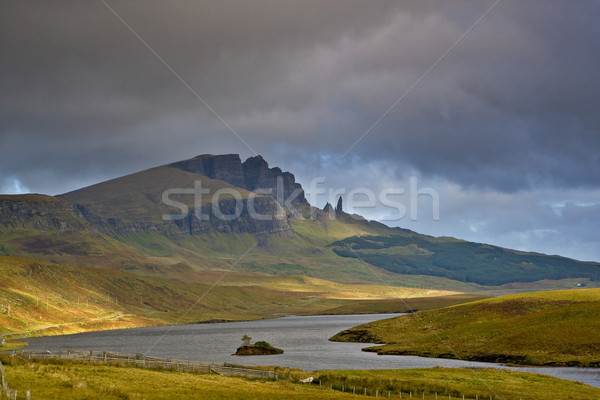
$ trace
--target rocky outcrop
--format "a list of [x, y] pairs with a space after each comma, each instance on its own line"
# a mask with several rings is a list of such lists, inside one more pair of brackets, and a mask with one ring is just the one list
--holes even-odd
[[342, 197], [340, 196], [337, 203], [336, 208], [336, 212], [343, 212], [343, 206]]
[[277, 199], [281, 202], [290, 199], [291, 204], [297, 206], [304, 205], [308, 205], [302, 186], [298, 183], [296, 183], [294, 175], [289, 172], [283, 172], [279, 167], [269, 168], [268, 163], [259, 155], [257, 156], [248, 158], [243, 164], [244, 178], [245, 188], [253, 192], [267, 194]]
[[139, 222], [128, 223], [118, 218], [101, 218], [82, 205], [76, 205], [77, 209], [101, 232], [114, 237], [119, 235], [143, 232], [155, 232], [168, 237], [211, 233], [247, 233], [280, 237], [291, 237], [295, 234], [288, 222], [285, 210], [276, 200], [270, 197], [257, 196], [252, 199], [225, 199], [216, 204], [209, 203], [202, 206], [198, 212], [191, 208], [187, 215], [175, 215], [172, 220], [168, 220], [162, 223]]
[[228, 154], [226, 155], [201, 155], [191, 159], [170, 164], [169, 166], [227, 182], [233, 185], [256, 193], [270, 196], [276, 199], [282, 204], [289, 199], [291, 204], [295, 206], [308, 205], [301, 185], [295, 182], [295, 176], [289, 172], [284, 172], [279, 168], [269, 168], [268, 163], [260, 156], [251, 157], [242, 163], [238, 154]]
[[90, 224], [85, 219], [81, 213], [65, 200], [51, 196], [39, 195], [34, 194], [32, 195], [4, 195], [0, 196], [0, 230], [31, 229], [45, 232], [52, 231], [62, 231], [85, 230], [90, 228]]
[[216, 179], [224, 181], [241, 188], [245, 188], [244, 174], [241, 160], [238, 154], [213, 155], [208, 154], [204, 155], [200, 155], [194, 158], [170, 164], [170, 166], [201, 175], [206, 176], [212, 179]]
[[207, 204], [200, 207], [200, 212], [192, 211], [185, 217], [174, 221], [181, 233], [197, 234], [217, 232], [224, 233], [248, 233], [284, 237], [291, 237], [295, 234], [288, 222], [285, 210], [276, 200], [270, 197], [257, 197], [251, 200], [245, 199], [241, 200], [231, 199], [223, 200], [216, 204]]
[[246, 345], [239, 347], [233, 355], [242, 356], [265, 355], [270, 355], [283, 354], [284, 352], [283, 350], [269, 345], [260, 345], [254, 344], [256, 345]]

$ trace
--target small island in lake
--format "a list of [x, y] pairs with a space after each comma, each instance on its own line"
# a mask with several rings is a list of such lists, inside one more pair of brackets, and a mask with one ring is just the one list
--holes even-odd
[[269, 343], [264, 341], [258, 341], [253, 344], [250, 344], [251, 338], [246, 335], [242, 339], [243, 344], [237, 350], [233, 355], [245, 356], [260, 355], [269, 355], [282, 354], [284, 351], [281, 349], [274, 347]]

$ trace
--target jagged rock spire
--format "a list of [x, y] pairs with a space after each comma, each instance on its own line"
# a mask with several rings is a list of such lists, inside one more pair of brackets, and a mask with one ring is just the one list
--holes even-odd
[[333, 211], [333, 207], [328, 201], [323, 209], [324, 212], [327, 212], [332, 213]]
[[342, 197], [340, 196], [338, 200], [336, 208], [336, 212], [342, 212], [343, 210], [342, 201]]

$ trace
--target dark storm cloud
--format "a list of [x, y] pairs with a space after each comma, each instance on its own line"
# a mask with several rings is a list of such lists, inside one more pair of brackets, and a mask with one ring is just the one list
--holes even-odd
[[[589, 235], [589, 226], [581, 221], [593, 220], [594, 198], [600, 184], [600, 57], [600, 27], [595, 20], [600, 11], [599, 2], [521, 1], [501, 0], [350, 153], [340, 158], [361, 135], [492, 5], [493, 1], [376, 1], [220, 1], [216, 2], [106, 1], [118, 15], [255, 150], [273, 164], [296, 172], [305, 185], [316, 175], [326, 175], [337, 184], [372, 183], [374, 170], [381, 182], [405, 182], [409, 173], [440, 185], [446, 198], [447, 226], [464, 223], [457, 231], [429, 229], [431, 234], [466, 234], [477, 229], [476, 214], [489, 241], [511, 235], [509, 243], [524, 232], [558, 232], [554, 243]], [[56, 194], [119, 175], [203, 153], [240, 153], [244, 158], [253, 152], [237, 138], [99, 1], [77, 2], [5, 1], [0, 14], [0, 190], [16, 192], [26, 190]], [[551, 201], [566, 204], [560, 216], [548, 212]], [[535, 209], [530, 225], [523, 225], [522, 214]], [[494, 201], [509, 193], [512, 201]], [[586, 205], [578, 205], [578, 196], [586, 197]], [[543, 190], [551, 199], [536, 198]], [[461, 189], [475, 194], [466, 199]], [[494, 210], [505, 219], [494, 219]]]
[[[356, 139], [490, 6], [491, 2], [426, 3], [234, 2], [116, 2], [108, 4], [176, 71], [257, 151], [266, 154], [273, 152], [271, 143], [341, 154]], [[597, 4], [581, 2], [566, 8], [560, 2], [506, 2], [502, 2], [352, 151], [366, 160], [382, 157], [405, 160], [422, 171], [467, 184], [514, 190], [539, 182], [569, 186], [594, 185], [599, 182], [600, 123], [597, 111], [600, 100], [600, 58], [594, 46], [600, 42], [600, 29], [593, 19], [599, 10]], [[92, 164], [104, 164], [106, 151], [122, 157], [121, 168], [143, 166], [149, 147], [161, 146], [160, 162], [189, 156], [189, 142], [196, 142], [199, 153], [213, 148], [216, 135], [236, 152], [250, 152], [230, 134], [100, 2], [16, 2], [5, 5], [2, 24], [2, 146], [14, 149], [2, 162], [3, 170], [35, 170], [37, 160], [45, 170], [65, 159], [64, 174], [79, 155]]]
[[[31, 175], [53, 169], [64, 175], [86, 174], [88, 169], [107, 169], [108, 175], [206, 152], [250, 152], [247, 148], [228, 132], [116, 18], [99, 2], [14, 2], [3, 7], [0, 41], [2, 48], [0, 114], [2, 121], [0, 143], [3, 149], [12, 149], [4, 156], [0, 170], [17, 174], [34, 186], [35, 178]], [[182, 2], [168, 5], [163, 2], [146, 2], [110, 3], [113, 8], [227, 121], [261, 118], [278, 103], [297, 111], [310, 102], [311, 88], [295, 82], [294, 90], [279, 84], [287, 80], [291, 64], [319, 45], [346, 35], [359, 34], [385, 18], [391, 4], [382, 3], [376, 8], [360, 3], [341, 9], [338, 4], [262, 2], [254, 3], [232, 1], [213, 3]], [[262, 153], [270, 150], [257, 144], [266, 138], [259, 132], [247, 132], [243, 126], [233, 126]], [[72, 165], [80, 159], [87, 161], [81, 169], [73, 170]], [[147, 161], [149, 148], [158, 148], [156, 156]]]
[[[595, 72], [600, 64], [600, 53], [593, 51], [594, 43], [600, 43], [600, 29], [592, 22], [591, 15], [598, 11], [595, 6], [582, 7], [578, 13], [547, 3], [542, 11], [537, 2], [525, 7], [510, 3], [499, 6], [492, 17], [467, 39], [444, 62], [451, 66], [446, 70], [441, 66], [414, 97], [426, 96], [430, 89], [430, 101], [420, 102], [415, 113], [398, 120], [390, 119], [386, 125], [390, 132], [399, 127], [401, 141], [393, 141], [393, 134], [387, 136], [388, 142], [415, 149], [410, 157], [419, 168], [430, 173], [445, 171], [446, 177], [477, 185], [486, 184], [508, 190], [534, 184], [547, 183], [565, 186], [596, 186], [600, 181], [600, 165], [597, 151], [600, 147], [600, 122], [597, 111], [600, 104], [600, 76]], [[449, 89], [443, 82], [456, 82]], [[463, 66], [453, 70], [453, 63]]]

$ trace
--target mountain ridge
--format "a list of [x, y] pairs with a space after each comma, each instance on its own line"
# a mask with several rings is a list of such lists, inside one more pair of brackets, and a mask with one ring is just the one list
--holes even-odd
[[[189, 172], [230, 183], [231, 185], [255, 192], [264, 191], [266, 195], [277, 198], [278, 194], [284, 198], [294, 197], [292, 204], [303, 206], [310, 206], [304, 196], [304, 191], [301, 185], [295, 182], [295, 176], [289, 172], [284, 172], [278, 167], [270, 168], [262, 156], [258, 155], [250, 158], [243, 162], [238, 154], [230, 154], [220, 155], [204, 154], [193, 158], [172, 163], [167, 165]], [[277, 193], [279, 189], [277, 179], [281, 179], [281, 193]], [[298, 195], [293, 196], [296, 190]]]

